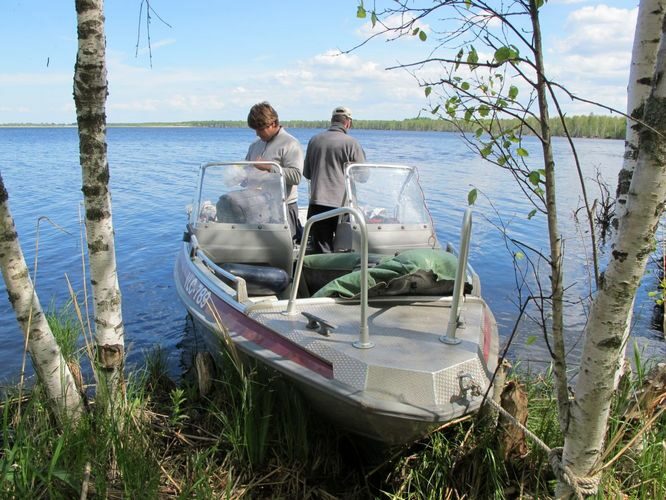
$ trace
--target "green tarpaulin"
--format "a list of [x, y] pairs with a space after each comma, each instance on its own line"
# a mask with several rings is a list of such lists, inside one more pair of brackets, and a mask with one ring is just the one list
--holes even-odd
[[[368, 280], [369, 296], [394, 295], [450, 295], [453, 291], [458, 259], [452, 254], [443, 250], [423, 249], [405, 251], [393, 257], [383, 260], [375, 266], [368, 269]], [[361, 275], [360, 271], [354, 271], [335, 279], [316, 292], [312, 297], [326, 297], [337, 296], [345, 298], [356, 298], [360, 293]], [[359, 255], [357, 254], [340, 254], [344, 255]], [[356, 258], [360, 261], [360, 255]]]

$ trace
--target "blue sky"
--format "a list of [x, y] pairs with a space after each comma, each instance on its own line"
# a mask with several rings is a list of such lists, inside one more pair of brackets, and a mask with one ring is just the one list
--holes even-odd
[[[107, 103], [107, 121], [116, 122], [211, 120], [243, 120], [252, 104], [267, 99], [277, 108], [281, 119], [329, 119], [331, 109], [340, 104], [351, 107], [357, 119], [402, 119], [416, 116], [426, 104], [422, 88], [403, 70], [385, 71], [388, 66], [420, 60], [427, 56], [427, 45], [413, 38], [394, 42], [376, 39], [347, 55], [334, 55], [358, 45], [368, 35], [368, 22], [356, 18], [357, 0], [218, 1], [200, 0], [151, 0], [151, 5], [168, 26], [153, 15], [151, 25], [152, 67], [147, 48], [145, 18], [141, 23], [141, 36], [137, 46], [140, 0], [109, 0], [105, 1], [109, 95]], [[72, 81], [77, 47], [75, 1], [43, 0], [3, 0], [0, 4], [0, 44], [3, 48], [0, 69], [0, 123], [75, 123]], [[638, 1], [550, 0], [542, 11], [547, 65], [550, 75], [581, 96], [594, 99], [622, 110], [626, 107], [626, 89]], [[563, 108], [570, 114], [605, 113], [598, 109], [566, 101]], [[427, 31], [436, 28], [434, 19], [422, 28]], [[389, 3], [385, 0], [377, 0], [378, 5]]]

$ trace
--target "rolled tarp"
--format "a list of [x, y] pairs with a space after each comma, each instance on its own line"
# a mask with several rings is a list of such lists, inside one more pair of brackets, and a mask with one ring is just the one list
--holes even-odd
[[[402, 252], [395, 256], [384, 260], [375, 266], [368, 269], [368, 293], [369, 297], [404, 295], [451, 295], [453, 291], [458, 261], [456, 256], [449, 252], [439, 249], [415, 249]], [[331, 281], [316, 292], [312, 297], [330, 297], [357, 298], [360, 293], [361, 273], [357, 270], [344, 275]], [[469, 293], [471, 289], [471, 284], [465, 283], [465, 293]]]

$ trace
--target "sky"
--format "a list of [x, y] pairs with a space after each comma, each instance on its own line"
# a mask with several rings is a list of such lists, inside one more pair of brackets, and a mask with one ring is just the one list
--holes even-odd
[[[429, 36], [425, 43], [412, 36], [390, 42], [380, 36], [348, 53], [343, 53], [361, 44], [371, 32], [369, 20], [356, 18], [357, 0], [244, 0], [151, 0], [150, 52], [146, 28], [145, 3], [140, 0], [106, 0], [105, 5], [109, 96], [106, 110], [108, 123], [207, 120], [244, 120], [251, 105], [267, 99], [277, 110], [281, 120], [327, 120], [334, 106], [348, 105], [357, 119], [401, 119], [416, 117], [427, 104], [424, 91], [407, 71], [385, 68], [424, 59], [437, 42], [435, 34], [444, 21], [433, 16], [420, 25]], [[72, 85], [77, 46], [75, 1], [47, 0], [1, 0], [0, 9], [0, 123], [72, 123], [76, 122]], [[541, 12], [547, 70], [549, 75], [578, 95], [624, 111], [638, 0], [549, 0]], [[605, 110], [566, 100], [561, 103], [568, 114], [607, 114]], [[376, 5], [389, 5], [389, 0], [376, 0]]]

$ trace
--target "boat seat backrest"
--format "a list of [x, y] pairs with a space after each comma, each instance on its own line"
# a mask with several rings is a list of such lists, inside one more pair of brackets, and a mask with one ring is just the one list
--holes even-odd
[[[368, 252], [379, 254], [395, 254], [405, 250], [427, 248], [437, 249], [441, 248], [431, 225], [427, 224], [367, 224], [368, 236]], [[338, 222], [334, 243], [334, 251], [351, 251], [360, 252], [361, 243], [360, 232], [357, 224], [348, 221]]]
[[200, 246], [216, 264], [220, 265], [225, 263], [252, 264], [269, 266], [284, 270], [291, 279], [293, 272], [293, 243], [288, 225], [270, 224], [261, 225], [209, 223], [198, 226], [193, 230]]

